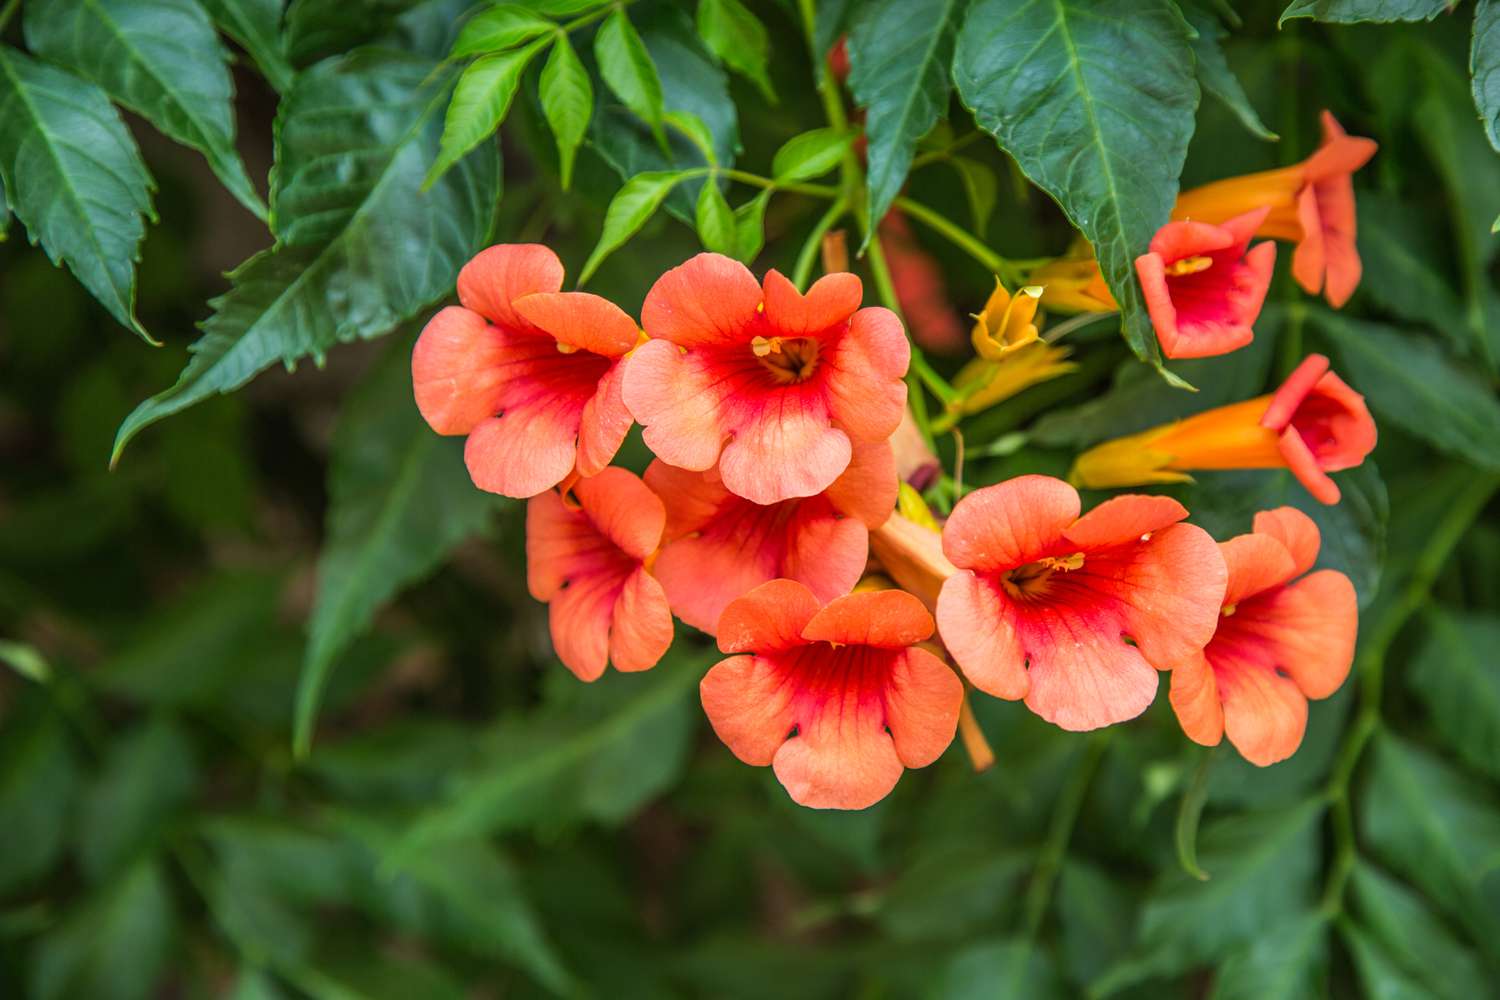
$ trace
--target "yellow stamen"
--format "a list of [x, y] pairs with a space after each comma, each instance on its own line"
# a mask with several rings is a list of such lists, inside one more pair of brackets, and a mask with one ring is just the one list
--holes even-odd
[[781, 349], [781, 337], [775, 337], [767, 338], [763, 336], [755, 336], [751, 342], [752, 352], [757, 357], [763, 358], [774, 352], [779, 353]]
[[1193, 256], [1178, 260], [1165, 267], [1165, 273], [1169, 276], [1184, 276], [1199, 273], [1213, 267], [1213, 259], [1206, 256]]
[[1221, 611], [1221, 616], [1228, 617], [1234, 615], [1237, 609], [1237, 604], [1228, 604], [1223, 607]]
[[559, 353], [567, 355], [577, 352], [580, 348], [576, 345], [568, 344], [560, 341], [556, 343], [556, 347]]

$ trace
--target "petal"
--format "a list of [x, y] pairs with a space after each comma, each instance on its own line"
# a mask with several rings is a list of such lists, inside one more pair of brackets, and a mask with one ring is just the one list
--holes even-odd
[[887, 521], [895, 509], [900, 487], [893, 448], [889, 442], [853, 444], [850, 463], [844, 472], [827, 489], [826, 496], [843, 513], [859, 520], [870, 529], [878, 528]]
[[1290, 553], [1280, 541], [1266, 534], [1254, 533], [1234, 537], [1218, 545], [1228, 571], [1226, 591], [1223, 600], [1225, 606], [1231, 606], [1286, 582], [1296, 576], [1297, 568]]
[[791, 580], [777, 579], [761, 585], [733, 601], [726, 609], [718, 624], [718, 646], [722, 652], [732, 653], [753, 651], [762, 654], [793, 649], [807, 644], [801, 633], [819, 610], [818, 601], [805, 585]]
[[1241, 605], [1232, 617], [1234, 638], [1259, 645], [1267, 664], [1285, 672], [1307, 698], [1327, 698], [1343, 684], [1353, 663], [1359, 610], [1354, 588], [1346, 575], [1329, 569], [1311, 573], [1296, 583], [1258, 597]]
[[1258, 766], [1267, 766], [1289, 758], [1299, 746], [1306, 728], [1307, 700], [1290, 680], [1256, 666], [1214, 658], [1215, 673], [1222, 699], [1225, 732], [1231, 742], [1246, 760]]
[[809, 497], [824, 491], [848, 466], [852, 456], [850, 438], [830, 425], [827, 411], [813, 394], [784, 389], [774, 394], [743, 423], [737, 425], [733, 439], [723, 447], [719, 462], [720, 474], [726, 487], [739, 496], [766, 505], [797, 497]]
[[1137, 257], [1135, 263], [1136, 270], [1152, 324], [1163, 352], [1169, 358], [1175, 357], [1181, 337], [1176, 309], [1172, 299], [1165, 271], [1165, 262], [1161, 254], [1153, 252]]
[[513, 307], [513, 302], [520, 297], [541, 292], [557, 292], [562, 286], [565, 271], [556, 254], [546, 247], [534, 244], [504, 244], [487, 248], [470, 260], [461, 270], [457, 282], [458, 297], [463, 305], [493, 322], [514, 329], [529, 328], [529, 324]]
[[1298, 408], [1328, 370], [1330, 365], [1328, 357], [1318, 354], [1309, 354], [1294, 370], [1273, 395], [1270, 403], [1260, 419], [1260, 426], [1279, 432], [1289, 426]]
[[1253, 533], [1267, 535], [1276, 539], [1288, 550], [1294, 562], [1293, 576], [1304, 574], [1312, 568], [1316, 561], [1320, 546], [1320, 533], [1316, 523], [1305, 513], [1293, 507], [1285, 506], [1257, 513], [1253, 522]]
[[482, 490], [515, 498], [531, 497], [550, 489], [562, 481], [573, 470], [582, 407], [565, 398], [536, 405], [485, 420], [472, 430], [465, 445], [465, 461], [474, 484]]
[[1170, 703], [1185, 735], [1194, 742], [1204, 746], [1216, 746], [1222, 741], [1224, 730], [1224, 714], [1214, 673], [1205, 657], [1200, 652], [1174, 667], [1171, 672]]
[[1263, 205], [1227, 219], [1219, 225], [1232, 236], [1232, 241], [1227, 248], [1236, 257], [1244, 256], [1250, 240], [1270, 213], [1270, 205]]
[[805, 706], [798, 719], [798, 733], [777, 749], [773, 763], [776, 776], [794, 801], [809, 808], [864, 809], [888, 795], [904, 771], [890, 734], [886, 731], [882, 700], [857, 689], [844, 689], [816, 706]]
[[1289, 426], [1280, 432], [1277, 441], [1278, 451], [1286, 466], [1307, 492], [1320, 502], [1329, 505], [1338, 504], [1341, 492], [1338, 486], [1324, 470], [1302, 436], [1295, 427]]
[[439, 434], [468, 434], [481, 422], [499, 412], [502, 389], [505, 378], [505, 334], [477, 313], [461, 307], [447, 307], [438, 312], [425, 326], [414, 348], [412, 360], [412, 373], [415, 402], [425, 421]]
[[825, 275], [811, 286], [804, 297], [786, 277], [774, 269], [767, 272], [764, 281], [765, 319], [777, 334], [784, 337], [816, 337], [833, 329], [846, 327], [862, 301], [862, 283], [856, 275], [846, 272], [837, 272]]
[[1041, 614], [1024, 607], [1017, 610], [1018, 624], [1028, 661], [1029, 690], [1025, 699], [1026, 706], [1047, 721], [1071, 731], [1087, 731], [1134, 718], [1143, 712], [1154, 698], [1158, 686], [1157, 672], [1138, 649], [1123, 642], [1119, 628], [1108, 614], [1090, 614], [1088, 609], [1065, 603], [1053, 603]]
[[1221, 226], [1205, 222], [1185, 221], [1169, 222], [1156, 231], [1148, 247], [1150, 253], [1158, 255], [1167, 265], [1186, 258], [1226, 249], [1234, 244], [1235, 235]]
[[626, 365], [623, 388], [624, 402], [636, 421], [642, 424], [645, 444], [663, 461], [682, 468], [700, 471], [714, 467], [728, 431], [722, 425], [719, 407], [721, 384], [703, 359], [695, 354], [685, 355], [667, 340], [652, 340], [633, 351]]
[[592, 543], [598, 534], [583, 515], [568, 508], [556, 492], [550, 490], [531, 498], [527, 503], [526, 542], [528, 589], [532, 597], [539, 601], [550, 601], [564, 585], [571, 567], [571, 557], [580, 549]]
[[937, 760], [952, 742], [963, 698], [963, 686], [955, 672], [937, 657], [921, 648], [907, 650], [895, 660], [885, 691], [886, 724], [890, 731], [898, 758], [907, 767], [923, 767]]
[[669, 542], [701, 529], [714, 519], [720, 508], [732, 496], [713, 472], [699, 472], [678, 468], [657, 459], [648, 466], [643, 477], [645, 483], [664, 503], [667, 516], [664, 541]]
[[621, 357], [635, 347], [640, 332], [632, 319], [614, 303], [600, 296], [584, 292], [544, 292], [523, 296], [512, 303], [514, 310], [534, 326], [553, 336], [559, 343], [609, 357]]
[[859, 645], [892, 648], [903, 648], [928, 639], [934, 631], [934, 620], [918, 598], [899, 589], [854, 593], [834, 600], [818, 611], [802, 630], [802, 637], [809, 641], [822, 641], [849, 646]]
[[609, 656], [616, 669], [629, 672], [645, 670], [654, 666], [669, 649], [673, 636], [673, 626], [671, 612], [662, 585], [642, 567], [638, 567], [627, 579], [613, 606], [609, 642]]
[[665, 523], [665, 509], [661, 500], [634, 474], [624, 468], [606, 467], [597, 476], [580, 480], [573, 489], [582, 509], [602, 535], [634, 559], [643, 560], [658, 547]]
[[822, 604], [851, 593], [868, 564], [869, 534], [864, 525], [856, 519], [839, 517], [825, 504], [815, 500], [803, 503], [786, 528], [784, 553], [776, 574], [805, 584]]
[[741, 760], [753, 766], [769, 766], [796, 722], [792, 700], [796, 689], [787, 682], [782, 670], [770, 660], [758, 656], [740, 655], [723, 660], [710, 669], [700, 683], [700, 695], [705, 713], [720, 740]]
[[653, 573], [661, 582], [674, 612], [682, 621], [712, 636], [717, 631], [721, 617], [731, 602], [761, 585], [784, 575], [781, 571], [781, 538], [770, 538], [753, 523], [746, 532], [726, 533], [722, 526], [715, 525], [701, 533], [685, 533], [664, 545], [653, 566]]
[[1297, 194], [1297, 213], [1303, 234], [1293, 251], [1292, 276], [1307, 294], [1316, 295], [1323, 289], [1327, 267], [1327, 243], [1323, 224], [1319, 216], [1317, 196], [1313, 185], [1308, 185]]
[[682, 347], [690, 347], [750, 340], [750, 327], [756, 323], [762, 303], [762, 290], [749, 270], [739, 262], [715, 253], [702, 253], [662, 275], [648, 292], [642, 308], [642, 323], [649, 336], [668, 341]]
[[1140, 541], [1142, 537], [1183, 520], [1188, 514], [1186, 508], [1171, 498], [1159, 496], [1126, 494], [1106, 500], [1066, 528], [1064, 534], [1068, 542], [1084, 550]]
[[595, 393], [585, 405], [582, 411], [578, 435], [576, 463], [579, 474], [583, 476], [594, 476], [610, 463], [623, 443], [633, 423], [631, 415], [624, 403], [623, 390], [625, 362], [621, 360], [612, 365], [599, 382]]
[[956, 504], [943, 530], [943, 553], [959, 568], [986, 570], [1011, 569], [1052, 553], [1069, 527], [1078, 518], [1080, 502], [1076, 489], [1061, 480], [1041, 475], [1026, 475], [971, 492]]
[[620, 577], [607, 572], [582, 576], [570, 580], [569, 585], [557, 593], [549, 603], [549, 628], [555, 652], [564, 665], [582, 681], [592, 682], [603, 674], [608, 660], [613, 609], [620, 589]]
[[1009, 700], [1018, 700], [1026, 696], [1030, 685], [1025, 667], [1026, 655], [1015, 625], [1015, 607], [996, 586], [968, 570], [961, 570], [945, 580], [937, 600], [936, 621], [943, 642], [964, 674], [975, 687], [993, 696]]
[[849, 329], [828, 351], [826, 383], [832, 417], [854, 440], [872, 442], [887, 440], [899, 426], [906, 404], [906, 387], [903, 381], [910, 361], [910, 347], [898, 317], [888, 309], [870, 306], [853, 314]]

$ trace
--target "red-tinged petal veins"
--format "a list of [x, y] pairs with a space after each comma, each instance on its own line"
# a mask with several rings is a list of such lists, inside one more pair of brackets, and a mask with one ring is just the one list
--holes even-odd
[[948, 578], [943, 584], [937, 600], [936, 620], [943, 642], [964, 674], [975, 687], [995, 697], [1013, 701], [1023, 699], [1031, 688], [1026, 669], [1026, 653], [1017, 623], [1017, 610], [998, 586], [968, 570], [961, 570]]
[[623, 389], [625, 363], [624, 359], [614, 362], [599, 381], [595, 393], [583, 407], [578, 435], [576, 464], [579, 474], [586, 477], [596, 475], [610, 463], [623, 443], [633, 423], [630, 413], [624, 402]]
[[902, 648], [924, 641], [932, 635], [935, 625], [930, 614], [917, 598], [899, 589], [854, 593], [834, 600], [821, 609], [805, 626], [802, 633], [803, 639], [845, 645]]
[[683, 353], [667, 340], [652, 340], [638, 347], [628, 360], [623, 385], [623, 400], [636, 421], [643, 425], [643, 439], [657, 457], [674, 466], [697, 471], [711, 469], [718, 460], [724, 440], [729, 435], [719, 408], [726, 388], [702, 356]]

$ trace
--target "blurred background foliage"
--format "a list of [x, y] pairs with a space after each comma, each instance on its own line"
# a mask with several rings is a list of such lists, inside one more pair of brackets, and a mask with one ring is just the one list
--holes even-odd
[[[238, 149], [256, 191], [237, 200], [200, 156], [126, 116], [157, 185], [139, 270], [138, 319], [167, 346], [147, 348], [12, 227], [0, 254], [0, 658], [15, 669], [0, 672], [0, 995], [51, 998], [759, 997], [1484, 997], [1500, 973], [1500, 524], [1492, 498], [1500, 473], [1495, 371], [1500, 323], [1491, 221], [1500, 213], [1500, 161], [1476, 122], [1467, 78], [1469, 9], [1419, 24], [1275, 26], [1279, 5], [1244, 3], [1222, 50], [1277, 144], [1256, 137], [1231, 108], [1204, 97], [1183, 185], [1294, 161], [1314, 148], [1320, 108], [1382, 144], [1358, 191], [1364, 283], [1339, 315], [1304, 300], [1281, 273], [1251, 350], [1174, 366], [1200, 393], [1170, 391], [1103, 323], [1074, 336], [1078, 370], [965, 422], [967, 483], [1028, 472], [1060, 474], [1082, 446], [1273, 386], [1307, 350], [1322, 350], [1370, 401], [1382, 429], [1376, 460], [1340, 477], [1345, 503], [1321, 509], [1282, 472], [1209, 474], [1177, 493], [1219, 537], [1247, 529], [1254, 510], [1291, 501], [1320, 518], [1325, 562], [1352, 575], [1364, 605], [1357, 673], [1338, 695], [1314, 706], [1303, 749], [1264, 771], [1184, 740], [1163, 696], [1142, 719], [1088, 737], [1055, 730], [1017, 705], [980, 698], [975, 706], [999, 763], [976, 775], [959, 746], [865, 813], [823, 814], [791, 805], [768, 771], [738, 764], [704, 725], [694, 686], [715, 652], [687, 629], [656, 670], [579, 685], [551, 656], [544, 611], [524, 591], [523, 506], [472, 489], [456, 442], [429, 434], [412, 406], [407, 357], [426, 304], [451, 289], [452, 269], [416, 279], [425, 262], [483, 238], [439, 229], [488, 222], [500, 165], [470, 158], [428, 245], [382, 244], [378, 224], [339, 251], [362, 277], [317, 295], [368, 295], [364, 282], [396, 284], [315, 363], [274, 371], [142, 433], [110, 472], [114, 430], [138, 403], [173, 380], [223, 274], [272, 243], [253, 210], [272, 162], [277, 91], [322, 58], [369, 43], [425, 55], [425, 62], [295, 93], [312, 107], [427, 84], [465, 3], [293, 0], [278, 45], [241, 31], [277, 0], [206, 3], [234, 40]], [[823, 120], [796, 11], [783, 2], [752, 5], [768, 29], [769, 105], [754, 79], [726, 73], [695, 36], [689, 5], [643, 0], [629, 10], [659, 68], [666, 107], [693, 111], [711, 128], [720, 161], [766, 170], [771, 150]], [[546, 241], [576, 274], [594, 246], [621, 176], [664, 164], [646, 129], [603, 94], [567, 193], [531, 72], [500, 134], [504, 181], [491, 241]], [[1073, 234], [1057, 209], [987, 140], [966, 145], [962, 172], [994, 179], [978, 235], [1010, 258], [1061, 252]], [[697, 251], [692, 185], [684, 185], [626, 250], [605, 259], [590, 287], [633, 312], [658, 273]], [[757, 268], [791, 269], [824, 204], [780, 194], [768, 202]], [[918, 226], [957, 314], [979, 310], [994, 277]], [[912, 173], [906, 194], [954, 220], [972, 219], [964, 182], [940, 156]], [[303, 668], [328, 676], [311, 753], [293, 756], [292, 711]], [[296, 233], [281, 231], [267, 268], [312, 268]], [[400, 169], [420, 181], [435, 148]], [[634, 437], [624, 459], [639, 470], [648, 456]], [[954, 98], [949, 130], [974, 128]]]

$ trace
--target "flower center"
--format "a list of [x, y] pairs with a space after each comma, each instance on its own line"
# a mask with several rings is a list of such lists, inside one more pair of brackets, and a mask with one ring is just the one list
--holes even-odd
[[1166, 266], [1165, 273], [1170, 276], [1179, 277], [1199, 273], [1213, 266], [1213, 259], [1207, 256], [1191, 256], [1174, 262]]
[[1046, 557], [1009, 571], [1001, 577], [1002, 585], [1008, 595], [1014, 599], [1037, 599], [1044, 596], [1050, 588], [1050, 581], [1055, 573], [1064, 573], [1082, 568], [1085, 561], [1084, 553], [1078, 552], [1065, 557]]
[[819, 343], [815, 338], [788, 338], [755, 336], [751, 342], [752, 352], [778, 385], [801, 383], [811, 377], [818, 364]]

